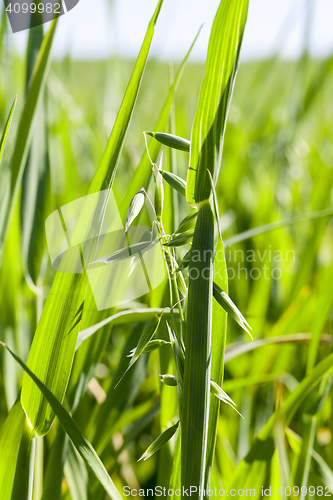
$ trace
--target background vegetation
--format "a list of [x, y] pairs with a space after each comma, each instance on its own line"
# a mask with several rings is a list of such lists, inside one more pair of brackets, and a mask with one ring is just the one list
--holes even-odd
[[[330, 363], [320, 371], [332, 350], [333, 270], [333, 110], [331, 91], [333, 80], [333, 60], [311, 60], [306, 50], [298, 62], [282, 62], [278, 58], [240, 65], [225, 137], [222, 171], [216, 187], [229, 276], [229, 295], [252, 326], [253, 341], [229, 318], [223, 390], [232, 398], [245, 419], [241, 419], [230, 406], [222, 404], [211, 484], [221, 488], [249, 488], [297, 486], [323, 486], [333, 490], [333, 394]], [[100, 62], [65, 60], [52, 62], [35, 128], [29, 160], [33, 165], [23, 176], [4, 248], [0, 277], [0, 338], [25, 362], [39, 318], [55, 274], [47, 254], [44, 225], [47, 216], [63, 205], [86, 195], [101, 157], [135, 63], [117, 59]], [[76, 359], [64, 404], [96, 450], [117, 487], [146, 488], [169, 485], [176, 437], [148, 460], [137, 462], [151, 442], [172, 423], [176, 414], [177, 389], [160, 384], [158, 373], [176, 373], [169, 346], [142, 356], [116, 390], [112, 389], [127, 365], [126, 355], [137, 343], [144, 326], [137, 318], [129, 323], [104, 326]], [[47, 435], [36, 440], [33, 499], [71, 499], [105, 498], [103, 487], [74, 450], [57, 419]], [[140, 161], [147, 161], [143, 130], [154, 130], [177, 68], [152, 59], [149, 60], [113, 188], [120, 202]], [[5, 200], [12, 153], [20, 144], [15, 143], [25, 98], [32, 51], [28, 49], [26, 61], [19, 57], [0, 35], [0, 128], [3, 132], [15, 95], [19, 96], [0, 170], [0, 200]], [[187, 63], [176, 90], [167, 130], [189, 139], [205, 66]], [[9, 460], [4, 451], [12, 446], [5, 443], [8, 414], [17, 399], [22, 382], [23, 370], [4, 349], [0, 358], [0, 461]], [[165, 168], [176, 167], [178, 175], [186, 179], [188, 157], [185, 153], [165, 151]], [[170, 304], [163, 291], [140, 299], [129, 308], [164, 307]], [[187, 212], [177, 195], [178, 210], [165, 208], [169, 233]], [[81, 331], [108, 317], [111, 311], [87, 311]], [[81, 371], [91, 380], [78, 401], [74, 401]], [[256, 438], [275, 411], [284, 408], [271, 424], [272, 432], [263, 435], [260, 447]], [[84, 364], [95, 347], [98, 352], [98, 363]], [[263, 228], [238, 239], [234, 236], [257, 227]], [[158, 337], [168, 339], [165, 321]], [[281, 227], [270, 225], [287, 220]], [[274, 498], [289, 498], [288, 493]], [[274, 260], [277, 250], [282, 258]], [[166, 199], [172, 194], [166, 187]]]

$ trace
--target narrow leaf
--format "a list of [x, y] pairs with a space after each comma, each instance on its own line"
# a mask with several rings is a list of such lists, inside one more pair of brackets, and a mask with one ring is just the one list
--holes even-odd
[[[28, 365], [36, 374], [51, 390], [59, 400], [63, 400], [71, 372], [82, 314], [83, 307], [88, 285], [88, 279], [86, 274], [66, 274], [58, 272], [53, 283], [34, 337], [28, 360]], [[150, 22], [131, 78], [106, 148], [89, 190], [89, 194], [95, 193], [111, 188], [118, 166], [122, 149], [135, 106], [152, 40], [155, 25], [164, 0], [160, 0]], [[54, 419], [54, 413], [49, 404], [27, 375], [25, 374], [22, 387], [21, 402], [34, 428], [39, 435], [44, 435], [49, 431]], [[77, 234], [81, 235], [84, 240], [87, 235], [83, 212], [78, 223]], [[99, 221], [103, 220], [103, 214], [89, 214], [90, 217], [97, 217]]]
[[150, 241], [146, 242], [141, 242], [131, 245], [126, 248], [123, 248], [114, 252], [91, 263], [92, 264], [101, 263], [105, 263], [109, 264], [126, 259], [130, 257], [144, 252], [151, 248], [151, 246], [155, 244], [155, 242]]
[[123, 375], [118, 382], [115, 387], [117, 387], [125, 375], [138, 359], [141, 355], [156, 332], [159, 326], [161, 319], [163, 313], [162, 313], [155, 316], [145, 328], [141, 335], [137, 346], [130, 361], [129, 365]]
[[82, 432], [65, 408], [49, 389], [46, 385], [41, 382], [36, 376], [24, 363], [21, 359], [6, 346], [2, 343], [1, 343], [10, 353], [13, 357], [20, 365], [42, 393], [47, 400], [76, 449], [87, 464], [92, 470], [97, 478], [103, 486], [106, 492], [110, 495], [111, 499], [121, 500], [121, 496], [92, 446], [82, 433]]
[[193, 211], [181, 221], [178, 227], [175, 232], [177, 234], [185, 232], [194, 228], [195, 226], [198, 214], [198, 210], [197, 209]]
[[301, 223], [319, 219], [333, 216], [333, 208], [329, 208], [324, 210], [315, 212], [308, 214], [295, 217], [253, 228], [233, 236], [225, 240], [225, 247], [229, 247], [233, 245], [250, 239], [256, 236], [263, 234], [282, 228], [287, 227]]
[[33, 129], [36, 113], [42, 94], [51, 60], [51, 51], [57, 24], [57, 19], [55, 19], [52, 24], [49, 32], [45, 35], [38, 59], [33, 73], [30, 87], [18, 128], [11, 165], [11, 177], [8, 197], [5, 204], [0, 223], [0, 252], [1, 252], [16, 201], [17, 196], [21, 182], [31, 142]]
[[[212, 348], [211, 371], [211, 380], [221, 386], [223, 385], [224, 369], [224, 359], [226, 346], [227, 328], [227, 314], [224, 309], [220, 307], [216, 300], [213, 300], [213, 304], [212, 317], [213, 321], [212, 326]], [[205, 487], [208, 488], [210, 484], [210, 478], [213, 465], [216, 446], [219, 416], [220, 414], [220, 402], [218, 398], [210, 398], [208, 433], [207, 448], [207, 460], [205, 474]], [[218, 284], [222, 289], [228, 290], [228, 284], [227, 269], [225, 259], [223, 243], [221, 239], [218, 239], [215, 251], [213, 268], [214, 276], [214, 283]]]
[[214, 297], [217, 301], [224, 309], [250, 336], [253, 340], [253, 338], [249, 330], [251, 328], [237, 307], [232, 301], [228, 295], [215, 283], [214, 284], [213, 291]]
[[[160, 150], [160, 144], [156, 141], [152, 141], [152, 145], [149, 149], [149, 157], [145, 152], [138, 167], [135, 172], [130, 184], [128, 191], [122, 201], [120, 209], [121, 215], [125, 209], [126, 210], [134, 193], [138, 191], [142, 185], [146, 190], [148, 187], [152, 172], [151, 163], [156, 163]], [[174, 96], [185, 66], [200, 32], [201, 28], [200, 28], [190, 48], [181, 64], [179, 69], [173, 82], [169, 89], [168, 94], [156, 124], [156, 129], [164, 131], [167, 127], [171, 108], [174, 100]]]
[[[155, 207], [156, 217], [159, 222], [163, 221], [162, 220], [163, 211], [164, 205], [164, 187], [163, 178], [161, 174], [157, 168], [157, 172], [155, 178]], [[159, 166], [160, 170], [162, 167], [163, 155], [163, 151], [162, 153]]]
[[1, 138], [0, 145], [0, 164], [2, 163], [1, 162], [5, 147], [12, 120], [14, 113], [17, 101], [17, 95], [10, 110], [10, 112]]
[[223, 402], [229, 405], [243, 418], [244, 418], [237, 410], [235, 407], [237, 406], [233, 401], [217, 383], [211, 380], [211, 382], [210, 389], [211, 393]]
[[17, 401], [11, 409], [4, 424], [0, 437], [0, 484], [1, 500], [11, 500], [12, 491], [15, 475], [17, 461], [19, 452], [20, 444], [25, 428], [25, 422], [26, 420], [24, 412], [19, 401]]
[[69, 485], [69, 489], [71, 494], [72, 500], [88, 500], [88, 474], [85, 465], [82, 461], [81, 457], [77, 453], [75, 449], [71, 443], [68, 448], [68, 454], [67, 459], [65, 465], [65, 473], [66, 479]]
[[[81, 344], [84, 340], [88, 338], [100, 329], [109, 324], [124, 324], [149, 321], [157, 314], [161, 314], [164, 310], [164, 315], [167, 319], [170, 315], [170, 310], [166, 309], [156, 308], [152, 309], [137, 309], [122, 311], [113, 315], [94, 325], [81, 331], [79, 334], [76, 349], [78, 349]], [[177, 310], [173, 314], [177, 315]]]
[[214, 20], [209, 43], [206, 66], [206, 72], [200, 93], [198, 105], [192, 130], [189, 168], [188, 172], [186, 197], [188, 202], [194, 204], [209, 198], [211, 189], [207, 169], [209, 168], [216, 183], [220, 167], [224, 134], [229, 106], [233, 90], [238, 65], [239, 57], [248, 10], [248, 0], [240, 0], [234, 3], [227, 0], [222, 0]]
[[[158, 349], [162, 346], [165, 345], [169, 344], [171, 343], [164, 340], [158, 339], [154, 340], [152, 340], [148, 342], [142, 353], [143, 354], [152, 352]], [[135, 348], [131, 350], [129, 355], [127, 356], [132, 358], [136, 350], [136, 348]]]
[[153, 318], [144, 330], [141, 335], [139, 341], [132, 358], [130, 362], [129, 368], [131, 367], [143, 352], [152, 338], [156, 332], [159, 326], [162, 316], [162, 312]]
[[[47, 101], [45, 91], [41, 88], [41, 100], [37, 107], [34, 131], [29, 152], [22, 179], [21, 208], [22, 255], [27, 282], [30, 284], [30, 279], [36, 286], [39, 275], [46, 245], [45, 226], [45, 221], [50, 212], [50, 164], [48, 151], [47, 124]], [[37, 11], [31, 14], [31, 26], [37, 26], [29, 31], [29, 37], [27, 46], [26, 67], [26, 93], [28, 94], [30, 82], [43, 40], [43, 24], [37, 25], [37, 18], [42, 22], [42, 14]]]
[[191, 248], [184, 256], [177, 269], [175, 269], [175, 272], [178, 272], [185, 269], [189, 267], [191, 252]]
[[110, 385], [112, 390], [108, 391], [107, 398], [98, 410], [97, 414], [92, 416], [91, 422], [89, 425], [89, 432], [88, 437], [99, 454], [110, 444], [111, 437], [118, 427], [119, 421], [134, 402], [138, 394], [142, 384], [146, 377], [147, 364], [148, 360], [146, 356], [141, 356], [132, 368], [123, 379], [121, 384], [115, 389], [113, 389], [128, 366], [128, 354], [131, 349], [137, 346], [139, 340], [142, 333], [142, 326], [140, 324], [133, 328], [131, 334], [122, 351], [120, 359]]
[[[226, 347], [226, 351], [225, 360], [227, 362], [245, 353], [250, 352], [259, 348], [266, 345], [283, 344], [293, 343], [301, 345], [311, 341], [313, 335], [300, 333], [301, 334], [296, 334], [284, 335], [277, 337], [273, 337], [255, 340], [249, 343], [239, 342], [230, 344]], [[331, 345], [331, 339], [330, 335], [323, 335], [320, 340], [322, 344]]]
[[218, 230], [219, 237], [222, 242], [222, 236], [219, 219], [219, 213], [218, 202], [214, 184], [213, 179], [211, 173], [209, 169], [207, 169], [208, 175], [209, 175], [209, 179], [213, 195], [213, 199], [214, 213], [217, 226]]
[[161, 434], [158, 437], [147, 449], [144, 454], [140, 457], [139, 461], [144, 460], [144, 461], [151, 457], [151, 456], [159, 450], [173, 437], [177, 430], [179, 425], [179, 420], [175, 425], [169, 428]]
[[13, 486], [11, 500], [20, 500], [24, 499], [28, 500], [32, 500], [33, 482], [34, 468], [35, 446], [35, 439], [34, 441], [35, 434], [29, 425], [26, 418], [23, 425], [23, 430], [16, 463], [16, 471]]
[[[195, 499], [201, 499], [203, 494], [198, 491], [204, 487], [209, 413], [211, 366], [212, 305], [213, 287], [214, 220], [209, 202], [204, 202], [200, 208], [194, 234], [189, 273], [187, 320], [187, 328], [185, 342], [185, 366], [183, 388], [183, 399], [181, 423], [182, 431], [182, 465], [181, 469], [182, 485], [185, 489], [196, 486], [197, 490], [194, 494]], [[200, 257], [194, 259], [193, 255]]]
[[230, 484], [230, 488], [237, 487], [237, 484], [247, 484], [251, 474], [258, 474], [258, 470], [265, 472], [265, 468], [273, 455], [274, 451], [274, 442], [272, 435], [276, 422], [281, 421], [288, 426], [293, 416], [307, 395], [321, 380], [325, 375], [333, 372], [333, 354], [330, 354], [317, 365], [305, 379], [300, 382], [296, 388], [287, 398], [279, 409], [275, 411], [266, 423], [255, 439], [249, 452], [236, 468]]
[[185, 297], [186, 297], [188, 293], [188, 289], [182, 271], [180, 271], [176, 273], [176, 281], [178, 290], [180, 291], [184, 298]]

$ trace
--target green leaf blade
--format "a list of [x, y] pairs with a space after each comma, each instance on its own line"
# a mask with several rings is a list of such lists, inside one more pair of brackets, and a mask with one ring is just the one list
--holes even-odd
[[11, 163], [11, 177], [9, 191], [9, 195], [4, 208], [0, 228], [0, 251], [2, 251], [2, 247], [5, 239], [15, 205], [25, 166], [31, 142], [34, 123], [37, 109], [41, 99], [43, 90], [51, 61], [51, 52], [57, 24], [57, 19], [55, 19], [52, 24], [49, 32], [45, 35], [32, 77], [31, 83], [26, 101], [19, 124], [14, 151]]
[[204, 487], [209, 414], [210, 390], [212, 315], [213, 281], [214, 227], [214, 217], [209, 202], [204, 202], [200, 208], [194, 234], [189, 273], [187, 324], [185, 343], [185, 363], [183, 389], [182, 415], [181, 419], [182, 439], [181, 447], [182, 451], [181, 467], [182, 485], [185, 489], [196, 486], [198, 491], [193, 495], [195, 499], [201, 499], [203, 494], [198, 492]]
[[177, 430], [179, 425], [178, 421], [174, 426], [170, 427], [157, 437], [140, 458], [139, 461], [144, 460], [144, 461], [151, 457], [152, 455], [158, 451], [173, 437]]
[[2, 163], [1, 162], [9, 132], [13, 117], [17, 101], [17, 95], [16, 97], [11, 108], [2, 136], [0, 142], [0, 164]]
[[[213, 301], [212, 312], [212, 350], [211, 373], [211, 384], [215, 383], [222, 387], [224, 372], [224, 361], [226, 345], [227, 325], [227, 314], [214, 299]], [[208, 488], [214, 457], [217, 435], [218, 421], [220, 410], [220, 400], [214, 397], [210, 397], [209, 420], [209, 426], [207, 446], [207, 461], [205, 473], [205, 487]], [[214, 283], [218, 283], [220, 287], [228, 290], [228, 281], [223, 242], [219, 239], [215, 250], [214, 263]]]
[[19, 363], [26, 373], [41, 392], [47, 400], [60, 422], [65, 431], [68, 435], [76, 449], [86, 463], [87, 463], [103, 486], [105, 490], [110, 496], [112, 500], [121, 500], [121, 496], [99, 458], [94, 449], [89, 442], [84, 436], [76, 423], [61, 403], [49, 389], [27, 366], [20, 358], [7, 347], [6, 347], [15, 360]]
[[208, 51], [205, 75], [201, 90], [197, 109], [193, 125], [192, 132], [186, 196], [188, 202], [192, 204], [198, 203], [209, 198], [211, 189], [207, 169], [208, 167], [216, 184], [221, 161], [224, 134], [229, 106], [232, 94], [247, 15], [248, 7], [248, 0], [240, 0], [236, 2], [231, 2], [227, 0], [222, 0], [215, 18], [211, 34]]
[[[87, 274], [65, 274], [58, 272], [54, 281], [35, 334], [27, 364], [61, 402], [63, 400], [67, 387], [74, 357], [78, 333], [82, 316], [82, 312], [88, 284]], [[136, 102], [154, 33], [154, 29], [163, 1], [160, 0], [150, 22], [131, 78], [106, 148], [89, 190], [89, 194], [111, 188], [117, 169], [122, 149]], [[54, 419], [55, 415], [51, 407], [29, 377], [25, 374], [23, 381], [21, 400], [23, 406], [33, 427], [39, 435], [44, 435], [49, 431]], [[84, 233], [85, 225], [84, 217], [80, 216], [79, 227], [78, 231]]]
[[0, 488], [2, 500], [11, 500], [12, 490], [15, 476], [16, 466], [20, 445], [24, 431], [26, 418], [23, 410], [19, 401], [17, 401], [10, 411], [8, 415], [0, 436]]

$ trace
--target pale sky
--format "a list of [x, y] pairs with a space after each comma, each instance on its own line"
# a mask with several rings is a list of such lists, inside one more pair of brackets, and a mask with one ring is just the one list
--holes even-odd
[[[102, 58], [116, 51], [120, 54], [130, 57], [135, 57], [140, 47], [149, 20], [158, 0], [81, 0], [75, 8], [60, 19], [55, 44], [55, 57], [62, 57], [68, 50], [75, 58]], [[245, 35], [242, 55], [243, 59], [253, 59], [262, 58], [277, 52], [284, 58], [293, 58], [298, 56], [303, 47], [307, 7], [310, 5], [311, 23], [310, 49], [313, 54], [322, 56], [333, 52], [333, 0], [250, 0], [250, 10]], [[192, 55], [192, 60], [204, 60], [206, 52], [210, 28], [220, 0], [165, 0], [160, 14], [152, 47], [152, 54], [167, 60], [175, 60], [183, 58], [202, 23], [205, 23]], [[26, 33], [8, 35], [9, 41], [22, 48], [26, 40]]]

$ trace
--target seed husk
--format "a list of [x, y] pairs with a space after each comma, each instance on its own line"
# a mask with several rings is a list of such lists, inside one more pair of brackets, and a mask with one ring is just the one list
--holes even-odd
[[175, 135], [166, 133], [146, 131], [145, 134], [146, 134], [154, 138], [159, 142], [171, 148], [187, 152], [191, 151], [190, 150], [190, 141]]

